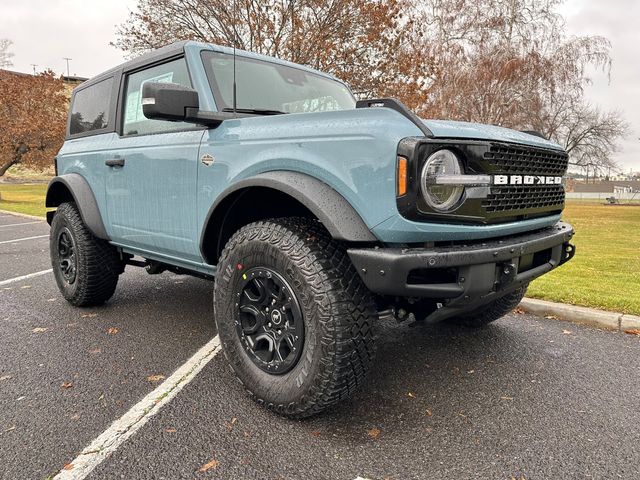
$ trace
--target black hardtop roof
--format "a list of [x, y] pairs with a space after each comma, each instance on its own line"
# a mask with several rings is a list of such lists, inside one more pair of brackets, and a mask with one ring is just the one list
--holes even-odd
[[78, 86], [78, 90], [111, 76], [120, 71], [126, 71], [133, 70], [139, 67], [143, 67], [151, 63], [182, 54], [186, 44], [191, 42], [188, 40], [176, 42], [143, 54], [95, 76]]

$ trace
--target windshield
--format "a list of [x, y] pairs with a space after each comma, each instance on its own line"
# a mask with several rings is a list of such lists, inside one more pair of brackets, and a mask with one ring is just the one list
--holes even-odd
[[[322, 76], [299, 69], [270, 62], [237, 56], [236, 61], [236, 101], [238, 110], [262, 110], [274, 112], [295, 113], [318, 112], [351, 109], [355, 108], [355, 100], [348, 88], [341, 83]], [[219, 110], [233, 109], [233, 57], [227, 54], [205, 51], [202, 55], [209, 80]]]

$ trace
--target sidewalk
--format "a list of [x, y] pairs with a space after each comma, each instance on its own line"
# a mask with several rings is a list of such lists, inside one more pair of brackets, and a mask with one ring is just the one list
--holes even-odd
[[640, 317], [638, 316], [605, 311], [572, 305], [552, 302], [529, 298], [525, 298], [519, 305], [525, 312], [548, 318], [551, 317], [575, 323], [584, 324], [610, 330], [615, 330], [622, 333], [628, 330], [640, 330]]

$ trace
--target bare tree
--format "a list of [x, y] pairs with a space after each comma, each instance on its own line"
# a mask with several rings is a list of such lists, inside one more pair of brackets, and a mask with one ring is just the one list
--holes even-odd
[[602, 112], [589, 105], [584, 98], [584, 88], [590, 81], [586, 74], [587, 67], [596, 67], [608, 73], [611, 65], [609, 40], [598, 36], [570, 37], [566, 36], [564, 20], [554, 10], [563, 0], [487, 0], [481, 3], [471, 0], [425, 0], [414, 11], [424, 20], [413, 22], [422, 29], [421, 47], [435, 62], [434, 74], [429, 80], [429, 96], [426, 103], [413, 106], [427, 115], [500, 125], [523, 130], [536, 130], [566, 147], [575, 162], [587, 162], [608, 165], [617, 140], [626, 133], [626, 125], [619, 112]]
[[12, 41], [8, 39], [0, 39], [0, 68], [5, 68], [13, 66], [11, 58], [15, 55], [8, 50], [12, 46]]

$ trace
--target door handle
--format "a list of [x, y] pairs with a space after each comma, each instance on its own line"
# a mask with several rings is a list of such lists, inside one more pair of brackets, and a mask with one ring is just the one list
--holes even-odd
[[109, 166], [110, 167], [116, 167], [116, 166], [120, 167], [124, 166], [125, 162], [125, 159], [117, 158], [119, 159], [110, 159], [105, 161], [105, 165]]

